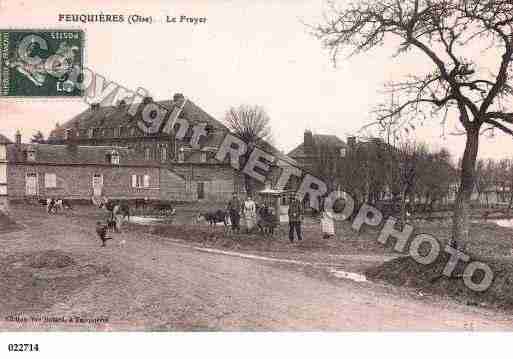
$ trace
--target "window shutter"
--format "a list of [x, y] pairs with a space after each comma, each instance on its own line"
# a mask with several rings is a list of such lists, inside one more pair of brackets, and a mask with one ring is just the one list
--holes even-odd
[[137, 187], [137, 177], [134, 173], [134, 175], [132, 175], [132, 186], [133, 188]]
[[147, 188], [151, 185], [149, 185], [150, 180], [150, 176], [148, 175], [144, 175], [143, 183], [143, 187]]

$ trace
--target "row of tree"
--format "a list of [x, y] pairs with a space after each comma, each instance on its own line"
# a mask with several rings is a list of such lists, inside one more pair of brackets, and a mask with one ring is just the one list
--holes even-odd
[[476, 166], [476, 191], [479, 197], [480, 202], [485, 203], [487, 207], [496, 202], [508, 203], [508, 209], [511, 209], [513, 205], [513, 159], [509, 159], [505, 158], [500, 160], [488, 159], [487, 160], [479, 159]]
[[326, 48], [330, 50], [334, 62], [343, 54], [352, 55], [366, 53], [386, 44], [396, 58], [403, 58], [412, 55], [428, 61], [419, 61], [409, 74], [386, 85], [390, 97], [375, 108], [376, 122], [381, 123], [392, 122], [408, 126], [418, 120], [436, 120], [443, 124], [449, 118], [456, 118], [466, 138], [466, 144], [462, 156], [459, 188], [453, 214], [452, 242], [454, 246], [463, 247], [470, 239], [470, 204], [476, 180], [476, 163], [478, 155], [480, 133], [493, 128], [508, 135], [513, 135], [513, 114], [511, 107], [513, 96], [513, 14], [513, 2], [508, 0], [369, 0], [340, 4], [336, 1], [330, 1], [331, 8], [324, 17], [324, 21], [312, 27], [313, 32]]
[[406, 211], [406, 204], [413, 206], [420, 204], [432, 211], [435, 203], [440, 203], [448, 200], [457, 178], [455, 167], [451, 162], [451, 155], [445, 148], [438, 151], [431, 151], [426, 144], [409, 141], [405, 141], [394, 146], [380, 139], [374, 138], [370, 140], [359, 142], [347, 149], [343, 156], [331, 146], [321, 144], [316, 148], [318, 161], [314, 165], [313, 171], [326, 182], [330, 190], [341, 189], [350, 193], [359, 204], [364, 202], [375, 204], [386, 201], [393, 203], [400, 207], [402, 217]]

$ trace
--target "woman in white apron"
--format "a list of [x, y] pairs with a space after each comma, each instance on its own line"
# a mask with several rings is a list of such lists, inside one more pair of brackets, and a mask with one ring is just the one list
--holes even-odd
[[256, 204], [249, 195], [248, 197], [244, 203], [244, 213], [246, 224], [248, 234], [256, 225], [257, 217], [256, 208]]

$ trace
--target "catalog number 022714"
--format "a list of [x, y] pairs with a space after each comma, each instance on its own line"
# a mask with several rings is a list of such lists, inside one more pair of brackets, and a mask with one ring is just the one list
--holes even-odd
[[8, 351], [11, 352], [30, 352], [39, 351], [39, 345], [37, 344], [8, 344]]

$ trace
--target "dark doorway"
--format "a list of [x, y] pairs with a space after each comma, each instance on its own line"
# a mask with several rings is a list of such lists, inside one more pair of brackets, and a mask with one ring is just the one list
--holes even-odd
[[198, 182], [197, 185], [197, 196], [198, 200], [206, 198], [205, 197], [204, 186], [204, 182]]

